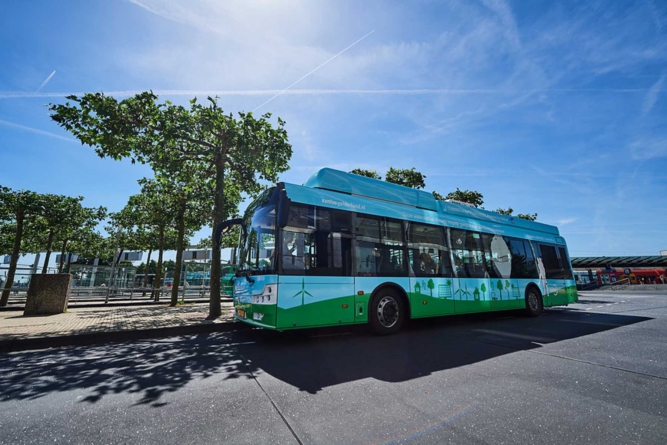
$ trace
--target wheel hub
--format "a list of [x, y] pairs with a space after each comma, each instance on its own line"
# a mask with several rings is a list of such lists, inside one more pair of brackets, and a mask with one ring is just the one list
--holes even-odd
[[378, 305], [377, 309], [378, 319], [382, 326], [386, 328], [390, 328], [395, 325], [398, 320], [399, 316], [399, 307], [396, 301], [392, 297], [386, 296], [381, 299]]

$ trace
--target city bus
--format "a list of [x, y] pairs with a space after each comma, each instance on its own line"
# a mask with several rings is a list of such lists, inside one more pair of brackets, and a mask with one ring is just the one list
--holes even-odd
[[528, 316], [538, 316], [544, 307], [566, 305], [577, 301], [577, 292], [566, 244], [556, 227], [484, 210], [462, 203], [437, 200], [429, 193], [324, 167], [302, 185], [280, 183], [262, 193], [247, 209], [243, 217], [223, 223], [218, 229], [221, 233], [237, 223], [241, 226], [236, 275], [233, 281], [233, 297], [236, 319], [254, 326], [281, 331], [304, 328], [359, 324], [367, 324], [378, 334], [391, 334], [400, 330], [407, 320], [427, 317], [522, 309]]

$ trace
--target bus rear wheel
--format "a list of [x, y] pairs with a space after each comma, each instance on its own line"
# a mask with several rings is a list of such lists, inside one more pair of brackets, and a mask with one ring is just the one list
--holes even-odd
[[371, 299], [369, 310], [369, 322], [373, 332], [379, 335], [389, 335], [398, 332], [401, 328], [405, 319], [405, 308], [403, 300], [397, 292], [391, 289], [381, 289]]
[[535, 317], [539, 316], [543, 309], [543, 305], [542, 298], [541, 294], [537, 288], [533, 286], [529, 286], [526, 290], [526, 294], [525, 298], [526, 306], [525, 312], [527, 316], [531, 317]]

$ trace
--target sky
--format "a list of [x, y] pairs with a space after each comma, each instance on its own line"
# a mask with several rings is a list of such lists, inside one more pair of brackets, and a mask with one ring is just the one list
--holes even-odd
[[[101, 158], [50, 120], [46, 104], [64, 102], [64, 95], [101, 91], [120, 98], [149, 89], [176, 103], [217, 94], [225, 111], [269, 112], [284, 119], [294, 152], [289, 169], [279, 179], [300, 185], [321, 166], [347, 170], [359, 167], [385, 172], [389, 167], [417, 169], [426, 175], [426, 190], [445, 194], [458, 188], [481, 191], [487, 209], [512, 207], [518, 213], [538, 213], [538, 221], [559, 226], [573, 256], [626, 255], [656, 255], [667, 247], [667, 96], [667, 3], [658, 1], [537, 1], [473, 0], [429, 1], [252, 1], [102, 0], [0, 1], [0, 184], [13, 188], [85, 197], [84, 205], [119, 211], [138, 189], [137, 179], [151, 175], [150, 167]], [[196, 238], [209, 234], [206, 228]]]

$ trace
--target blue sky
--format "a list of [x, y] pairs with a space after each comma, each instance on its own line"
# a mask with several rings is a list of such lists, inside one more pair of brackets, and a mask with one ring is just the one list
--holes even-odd
[[[65, 94], [100, 91], [121, 96], [151, 88], [175, 103], [217, 93], [225, 110], [271, 112], [285, 120], [294, 152], [290, 169], [280, 179], [301, 184], [319, 167], [389, 169], [415, 167], [427, 175], [427, 188], [444, 194], [457, 188], [482, 191], [487, 209], [510, 206], [520, 213], [539, 213], [538, 221], [558, 225], [573, 255], [655, 255], [667, 246], [667, 139], [665, 81], [667, 70], [667, 4], [657, 1], [609, 2], [469, 0], [465, 1], [203, 1], [136, 0], [4, 2], [0, 2], [0, 184], [14, 188], [84, 196], [86, 206], [104, 205], [117, 212], [139, 188], [135, 180], [151, 174], [150, 168], [100, 158], [50, 121], [45, 103], [62, 101]], [[261, 105], [298, 80], [288, 91]]]

